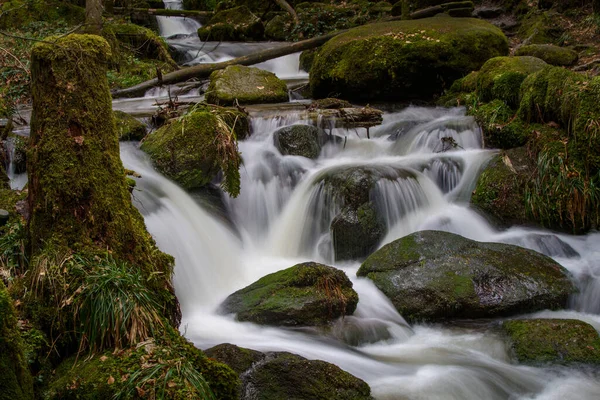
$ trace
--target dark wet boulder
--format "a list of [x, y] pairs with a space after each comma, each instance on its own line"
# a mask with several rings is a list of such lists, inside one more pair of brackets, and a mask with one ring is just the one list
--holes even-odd
[[215, 71], [211, 74], [209, 87], [206, 96], [206, 101], [213, 104], [230, 106], [236, 104], [257, 104], [287, 102], [289, 99], [287, 85], [274, 74], [270, 72], [256, 68], [238, 65], [234, 65], [222, 70]]
[[253, 322], [259, 324], [281, 326], [317, 326], [327, 324], [339, 317], [352, 314], [358, 302], [358, 295], [352, 288], [352, 284], [344, 272], [328, 266], [312, 262], [306, 262], [265, 276], [252, 284], [230, 295], [221, 305], [221, 312], [226, 314], [235, 313], [238, 320]]
[[569, 294], [575, 292], [575, 287], [565, 269], [547, 256], [517, 246], [497, 243], [480, 243], [451, 233], [436, 231], [420, 231], [389, 243], [367, 258], [358, 271], [356, 275], [367, 277], [390, 299], [400, 314], [410, 321], [437, 321], [458, 318], [482, 318], [547, 309], [565, 308]]
[[335, 260], [347, 260], [360, 259], [376, 250], [380, 242], [387, 232], [387, 228], [385, 223], [371, 202], [367, 202], [355, 209], [352, 206], [346, 207], [334, 218], [330, 226], [335, 256]]
[[490, 101], [494, 99], [498, 99], [505, 102], [512, 107], [518, 106], [521, 97], [519, 97], [521, 84], [526, 77], [531, 74], [541, 70], [548, 65], [539, 58], [527, 56], [520, 57], [496, 57], [489, 60], [484, 64], [478, 74], [477, 81], [477, 91], [482, 101]]
[[237, 7], [217, 12], [211, 19], [208, 24], [198, 29], [198, 35], [201, 41], [249, 41], [262, 40], [265, 28], [260, 18], [255, 15], [245, 6], [239, 6]]
[[579, 320], [569, 319], [521, 319], [519, 320], [511, 320], [503, 322], [502, 329], [507, 336], [515, 357], [520, 363], [537, 365], [544, 364], [585, 364], [600, 365], [600, 334], [589, 324]]
[[220, 362], [227, 364], [239, 374], [242, 382], [240, 398], [246, 400], [254, 399], [273, 400], [287, 399], [298, 400], [308, 399], [323, 400], [371, 400], [370, 389], [367, 383], [332, 364], [321, 360], [309, 360], [301, 356], [286, 352], [268, 352], [264, 353], [242, 348], [229, 344], [222, 344], [206, 350], [206, 354]]
[[[140, 149], [148, 153], [156, 168], [161, 172], [187, 190], [200, 188], [210, 184], [222, 170], [224, 174], [223, 189], [235, 196], [239, 191], [239, 167], [241, 163], [241, 156], [237, 149], [237, 129], [243, 130], [243, 124], [238, 125], [235, 121], [240, 121], [246, 118], [245, 114], [236, 110], [212, 110], [208, 108], [199, 108], [179, 118], [172, 120], [161, 128], [147, 136]], [[237, 118], [231, 117], [237, 114]]]
[[26, 400], [33, 399], [33, 381], [25, 358], [23, 341], [19, 332], [16, 314], [13, 305], [13, 301], [4, 285], [0, 278], [0, 389], [0, 400]]
[[578, 59], [578, 55], [574, 50], [549, 44], [534, 44], [530, 45], [525, 45], [518, 48], [515, 52], [515, 56], [529, 56], [536, 57], [543, 60], [548, 64], [558, 66], [569, 66], [575, 64]]
[[321, 129], [311, 125], [306, 125], [298, 124], [281, 128], [274, 132], [274, 143], [276, 148], [284, 155], [293, 155], [302, 156], [313, 159], [318, 157], [323, 146], [328, 140], [328, 135]]
[[479, 68], [490, 58], [508, 54], [508, 42], [503, 33], [497, 28], [483, 20], [445, 17], [437, 17], [415, 20], [399, 21], [371, 24], [355, 28], [332, 39], [322, 46], [314, 60], [310, 75], [310, 89], [316, 98], [329, 97], [333, 92], [343, 99], [356, 100], [387, 100], [428, 99], [441, 92], [455, 80]]
[[285, 41], [289, 35], [293, 27], [293, 22], [289, 14], [278, 14], [268, 21], [265, 27], [265, 34], [266, 38], [273, 40], [281, 41]]
[[134, 140], [138, 141], [144, 138], [147, 133], [147, 129], [146, 125], [132, 116], [122, 111], [113, 111], [117, 133], [119, 137], [119, 140], [123, 141]]

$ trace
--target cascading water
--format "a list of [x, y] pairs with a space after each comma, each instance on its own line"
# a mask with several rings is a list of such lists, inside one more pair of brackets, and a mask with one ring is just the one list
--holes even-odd
[[479, 171], [493, 153], [480, 148], [478, 127], [459, 109], [431, 109], [411, 107], [399, 113], [385, 114], [383, 125], [373, 130], [373, 140], [362, 139], [354, 132], [333, 128], [332, 135], [347, 136], [347, 140], [328, 144], [316, 160], [281, 155], [273, 144], [273, 133], [277, 128], [302, 121], [295, 115], [273, 118], [253, 117], [252, 136], [239, 144], [243, 157], [241, 193], [237, 199], [225, 198], [229, 220], [203, 206], [202, 198], [193, 198], [153, 170], [142, 154], [132, 144], [121, 147], [125, 166], [142, 174], [134, 198], [159, 246], [176, 258], [175, 286], [183, 311], [182, 331], [201, 349], [226, 342], [263, 351], [288, 351], [309, 358], [331, 362], [368, 382], [376, 399], [600, 399], [600, 382], [593, 372], [562, 367], [536, 368], [511, 364], [503, 340], [480, 328], [408, 325], [387, 299], [369, 280], [356, 277], [358, 262], [333, 263], [350, 277], [360, 298], [356, 314], [338, 322], [329, 333], [309, 333], [237, 322], [230, 316], [220, 316], [214, 311], [226, 296], [265, 275], [308, 260], [332, 263], [329, 225], [341, 204], [323, 182], [323, 176], [342, 168], [367, 167], [382, 175], [369, 196], [385, 216], [388, 230], [384, 243], [421, 229], [438, 229], [457, 233], [476, 240], [512, 243], [533, 249], [553, 257], [571, 271], [579, 282], [580, 293], [572, 299], [571, 310], [556, 312], [547, 311], [530, 315], [558, 318], [580, 318], [600, 330], [600, 232], [578, 237], [518, 228], [498, 231], [466, 204]]
[[[195, 35], [197, 31], [201, 26], [201, 24], [190, 18], [178, 17], [156, 16], [161, 36], [168, 38], [180, 35], [184, 36]], [[183, 0], [163, 0], [166, 9], [179, 10], [183, 9]]]

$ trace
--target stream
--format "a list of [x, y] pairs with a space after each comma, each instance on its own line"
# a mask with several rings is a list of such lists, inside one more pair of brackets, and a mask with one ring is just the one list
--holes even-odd
[[[340, 208], [317, 182], [322, 175], [343, 167], [368, 165], [374, 168], [400, 168], [411, 171], [418, 179], [387, 179], [379, 182], [371, 197], [386, 219], [388, 233], [381, 245], [416, 231], [430, 229], [452, 232], [479, 241], [513, 243], [551, 256], [572, 273], [581, 292], [571, 298], [568, 311], [544, 311], [519, 317], [578, 318], [600, 330], [600, 233], [593, 232], [581, 237], [519, 227], [499, 231], [468, 205], [478, 175], [495, 151], [482, 149], [480, 128], [462, 109], [412, 107], [384, 114], [384, 124], [371, 129], [371, 140], [366, 140], [364, 130], [332, 129], [332, 134], [348, 138], [345, 144], [328, 143], [317, 160], [281, 155], [273, 143], [273, 132], [283, 126], [308, 122], [302, 112], [293, 107], [267, 113], [251, 107], [251, 136], [238, 144], [244, 160], [240, 196], [234, 199], [224, 195], [221, 207], [203, 194], [189, 194], [157, 172], [135, 142], [121, 144], [121, 156], [125, 167], [141, 174], [132, 199], [144, 216], [148, 228], [162, 250], [176, 257], [174, 283], [183, 314], [181, 332], [202, 350], [224, 342], [262, 351], [288, 351], [310, 359], [326, 360], [368, 382], [376, 399], [558, 399], [600, 399], [600, 371], [556, 366], [541, 369], [512, 363], [506, 345], [496, 330], [502, 319], [467, 321], [445, 324], [409, 325], [370, 280], [356, 277], [359, 262], [334, 262], [328, 225]], [[337, 322], [329, 333], [308, 329], [282, 329], [234, 321], [234, 317], [216, 314], [216, 308], [230, 294], [265, 275], [305, 261], [318, 261], [346, 271], [361, 299], [354, 315]], [[180, 17], [158, 17], [162, 36], [182, 54], [182, 64], [221, 61], [279, 44], [201, 43], [195, 34], [199, 23]], [[258, 65], [288, 80], [306, 79], [308, 74], [298, 69], [298, 53]], [[165, 90], [152, 90], [142, 99], [115, 100], [114, 107], [136, 114], [153, 108], [153, 102], [165, 95]], [[451, 136], [459, 146], [451, 151], [442, 151], [440, 138]], [[168, 8], [181, 8], [181, 1], [164, 2]], [[186, 95], [192, 99], [202, 99], [197, 91]]]

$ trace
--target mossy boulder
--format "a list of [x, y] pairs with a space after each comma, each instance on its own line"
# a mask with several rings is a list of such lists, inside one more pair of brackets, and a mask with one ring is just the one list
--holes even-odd
[[271, 20], [269, 20], [265, 26], [265, 37], [268, 39], [280, 41], [285, 41], [289, 35], [293, 27], [293, 22], [289, 14], [279, 14], [274, 16]]
[[[148, 153], [153, 163], [158, 170], [187, 190], [200, 188], [207, 185], [215, 180], [220, 171], [224, 172], [223, 188], [235, 197], [239, 192], [239, 167], [241, 163], [241, 156], [237, 149], [236, 126], [241, 126], [241, 121], [246, 119], [246, 115], [236, 110], [220, 109], [213, 109], [200, 107], [177, 119], [171, 120], [156, 131], [148, 135], [142, 144], [141, 149]], [[239, 115], [228, 123], [227, 116]]]
[[525, 189], [535, 172], [535, 158], [525, 146], [500, 153], [490, 160], [478, 178], [476, 186], [471, 198], [471, 204], [493, 218], [496, 223], [503, 227], [526, 224], [540, 224], [531, 218], [527, 212], [525, 197]]
[[24, 350], [23, 342], [17, 324], [17, 318], [13, 305], [13, 301], [2, 281], [0, 278], [0, 389], [0, 400], [26, 400], [33, 399], [33, 380], [28, 368], [24, 354]]
[[262, 353], [228, 344], [224, 344], [207, 350], [207, 354], [219, 361], [228, 364], [240, 374], [242, 385], [240, 398], [258, 398], [266, 400], [295, 399], [304, 399], [327, 400], [333, 399], [346, 400], [372, 400], [368, 384], [332, 364], [319, 360], [310, 360], [288, 352], [272, 352]]
[[141, 140], [145, 137], [147, 133], [147, 129], [146, 125], [134, 117], [122, 111], [114, 111], [113, 114], [114, 115], [116, 128], [119, 140], [124, 141], [133, 140], [137, 141]]
[[569, 295], [575, 291], [575, 287], [565, 269], [549, 257], [518, 246], [496, 243], [480, 243], [451, 233], [435, 231], [420, 231], [387, 244], [367, 258], [358, 270], [357, 275], [369, 278], [391, 301], [401, 315], [410, 321], [437, 321], [458, 318], [484, 318], [547, 309], [565, 308]]
[[352, 284], [343, 271], [324, 265], [312, 262], [306, 262], [272, 274], [267, 275], [254, 283], [230, 295], [221, 305], [221, 313], [235, 313], [239, 321], [248, 321], [260, 324], [282, 326], [314, 326], [325, 325], [337, 318], [354, 313], [358, 300], [358, 295], [352, 288]]
[[574, 50], [549, 44], [533, 44], [521, 46], [515, 51], [515, 56], [527, 56], [536, 57], [543, 60], [548, 64], [556, 66], [570, 66], [576, 63], [578, 59], [578, 55]]
[[560, 16], [558, 13], [551, 11], [542, 12], [538, 11], [532, 11], [527, 13], [521, 21], [521, 25], [518, 31], [518, 36], [523, 40], [525, 44], [547, 44], [551, 43], [555, 44], [560, 39], [561, 35], [565, 32], [560, 21]]
[[511, 107], [517, 107], [520, 100], [519, 96], [521, 84], [526, 77], [531, 74], [541, 70], [547, 65], [543, 60], [534, 57], [525, 56], [521, 57], [496, 57], [489, 60], [484, 64], [478, 74], [477, 81], [477, 92], [481, 100], [485, 102], [496, 99], [501, 100]]
[[30, 24], [41, 21], [54, 22], [63, 21], [69, 24], [73, 24], [83, 23], [85, 19], [85, 9], [76, 5], [67, 2], [59, 1], [33, 0], [7, 0], [0, 3], [0, 13], [4, 14], [0, 20], [0, 29], [18, 29]]
[[314, 159], [318, 157], [323, 146], [328, 140], [328, 135], [321, 129], [311, 125], [297, 124], [281, 128], [274, 132], [274, 143], [276, 148], [284, 155], [296, 155]]
[[600, 365], [600, 334], [589, 324], [579, 320], [569, 319], [523, 319], [521, 320], [510, 320], [502, 323], [502, 329], [508, 338], [517, 361], [521, 363], [537, 365], [550, 364], [591, 364], [596, 366]]
[[511, 109], [504, 100], [495, 99], [488, 103], [480, 103], [476, 106], [472, 107], [468, 110], [468, 114], [472, 114], [482, 129], [485, 148], [492, 148], [509, 149], [524, 146], [527, 142], [534, 134], [535, 129], [530, 126], [515, 116], [516, 112]]
[[436, 17], [417, 20], [378, 23], [355, 28], [328, 41], [317, 54], [310, 73], [310, 86], [315, 98], [328, 97], [332, 92], [342, 98], [354, 100], [391, 100], [428, 99], [441, 92], [455, 80], [482, 66], [488, 59], [508, 54], [508, 41], [499, 29], [483, 20], [445, 17]]
[[243, 104], [257, 104], [287, 102], [289, 99], [287, 85], [274, 74], [257, 68], [237, 65], [230, 66], [223, 70], [214, 71], [210, 77], [210, 82], [206, 96], [206, 101], [213, 104], [230, 106], [236, 103]]
[[176, 67], [176, 65], [169, 52], [167, 43], [159, 36], [150, 29], [131, 23], [111, 23], [107, 23], [103, 25], [102, 36], [110, 43], [112, 52], [109, 61], [119, 63], [119, 46], [121, 45], [133, 50], [136, 56], [143, 59], [148, 59], [159, 60]]
[[318, 52], [318, 49], [310, 49], [303, 51], [300, 55], [299, 62], [299, 66], [303, 71], [310, 72], [312, 65], [313, 62], [317, 52]]
[[201, 41], [242, 41], [261, 40], [264, 35], [265, 28], [260, 18], [255, 15], [245, 5], [217, 12], [211, 19], [208, 24], [198, 29], [198, 35]]
[[[56, 369], [44, 394], [44, 398], [50, 400], [100, 400], [114, 398], [130, 398], [143, 397], [147, 393], [156, 393], [157, 398], [174, 399], [207, 398], [206, 389], [210, 389], [216, 398], [231, 400], [238, 399], [240, 382], [236, 373], [226, 365], [209, 358], [182, 337], [173, 328], [168, 327], [161, 338], [150, 339], [137, 346], [124, 348], [117, 351], [78, 357], [67, 358]], [[193, 379], [204, 379], [209, 387], [199, 391]]]

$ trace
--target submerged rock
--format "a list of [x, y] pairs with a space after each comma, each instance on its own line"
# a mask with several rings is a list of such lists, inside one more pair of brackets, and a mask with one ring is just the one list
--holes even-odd
[[118, 136], [119, 136], [119, 140], [124, 141], [133, 140], [137, 141], [141, 140], [145, 137], [147, 133], [147, 129], [146, 125], [132, 116], [122, 111], [113, 111], [114, 118]]
[[516, 359], [521, 363], [537, 365], [544, 364], [587, 364], [600, 365], [600, 334], [589, 324], [579, 320], [569, 319], [524, 319], [505, 321], [502, 325], [502, 329], [507, 336]]
[[324, 265], [312, 262], [306, 262], [265, 276], [254, 283], [230, 295], [221, 305], [221, 312], [226, 313], [235, 313], [239, 321], [248, 321], [260, 324], [282, 326], [315, 326], [327, 324], [339, 317], [352, 314], [358, 302], [358, 295], [352, 288], [352, 284], [343, 271]]
[[547, 256], [517, 246], [497, 243], [484, 243], [473, 241], [451, 233], [435, 231], [422, 231], [404, 237], [386, 245], [366, 259], [356, 274], [370, 278], [375, 284], [392, 302], [401, 315], [411, 321], [438, 321], [453, 318], [477, 318], [520, 313], [545, 309], [564, 308], [569, 295], [576, 290], [565, 269]]
[[398, 21], [372, 24], [355, 28], [328, 41], [319, 51], [312, 65], [310, 76], [310, 86], [315, 98], [326, 97], [335, 92], [342, 98], [356, 100], [401, 100], [417, 98], [429, 98], [440, 93], [455, 80], [480, 67], [490, 58], [508, 54], [508, 41], [499, 29], [482, 20], [466, 18], [437, 17], [417, 20]]
[[208, 24], [198, 29], [198, 35], [201, 41], [239, 41], [262, 40], [265, 28], [259, 17], [253, 14], [248, 7], [243, 5], [237, 7], [217, 12], [211, 19]]
[[318, 157], [323, 146], [328, 141], [328, 135], [321, 129], [314, 126], [297, 124], [281, 128], [274, 132], [274, 143], [276, 148], [284, 155], [296, 155], [314, 159]]
[[557, 46], [550, 44], [534, 44], [530, 45], [525, 45], [518, 48], [515, 52], [515, 56], [529, 56], [536, 57], [543, 60], [550, 65], [561, 66], [569, 66], [575, 64], [578, 59], [578, 54], [574, 51], [570, 49]]
[[264, 353], [242, 348], [229, 344], [222, 344], [206, 350], [206, 354], [215, 359], [226, 364], [239, 373], [242, 382], [240, 398], [244, 400], [256, 399], [269, 400], [291, 399], [298, 400], [304, 399], [327, 400], [371, 400], [370, 391], [368, 384], [334, 365], [320, 360], [310, 360], [288, 352], [270, 352]]
[[230, 106], [236, 104], [257, 104], [287, 102], [289, 99], [287, 85], [274, 74], [257, 68], [237, 65], [230, 66], [223, 70], [215, 71], [211, 74], [209, 87], [206, 96], [206, 101], [213, 104]]

